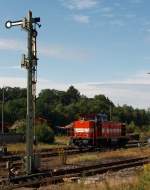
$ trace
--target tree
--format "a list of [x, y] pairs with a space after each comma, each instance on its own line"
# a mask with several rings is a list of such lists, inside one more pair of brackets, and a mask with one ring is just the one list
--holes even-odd
[[109, 115], [110, 109], [110, 105], [113, 109], [114, 105], [108, 98], [107, 98], [103, 95], [96, 95], [92, 101], [91, 108], [92, 106], [93, 112], [94, 113], [98, 113], [103, 112], [107, 114], [108, 115]]
[[68, 104], [74, 103], [78, 101], [80, 99], [80, 95], [79, 91], [72, 86], [70, 86], [67, 91], [66, 93], [67, 103]]
[[[55, 127], [65, 125], [77, 119], [80, 115], [85, 114], [96, 114], [102, 112], [106, 113], [109, 117], [110, 111], [110, 106], [112, 111], [112, 121], [118, 121], [126, 123], [130, 125], [133, 121], [135, 125], [141, 129], [147, 130], [150, 128], [146, 126], [150, 125], [150, 111], [142, 109], [135, 109], [131, 106], [126, 105], [120, 106], [115, 106], [106, 96], [99, 94], [92, 98], [89, 98], [80, 94], [80, 93], [74, 86], [70, 86], [67, 91], [63, 91], [52, 89], [45, 89], [40, 92], [37, 98], [36, 105], [36, 117], [41, 117], [48, 120], [51, 124], [51, 126], [55, 132]], [[9, 87], [5, 87], [4, 91], [5, 91], [4, 117], [4, 122], [12, 124], [17, 120], [21, 120], [26, 118], [26, 89], [17, 87], [13, 88]], [[0, 110], [2, 105], [2, 90], [0, 87]], [[0, 118], [1, 120], [1, 113]]]

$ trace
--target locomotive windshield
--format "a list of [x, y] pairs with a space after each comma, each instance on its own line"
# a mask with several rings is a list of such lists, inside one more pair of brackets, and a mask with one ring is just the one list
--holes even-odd
[[108, 121], [107, 115], [105, 114], [100, 113], [99, 115], [98, 113], [96, 117], [97, 121], [103, 122]]
[[106, 114], [104, 113], [100, 113], [98, 114], [90, 114], [82, 115], [82, 120], [92, 120], [100, 122], [103, 122], [108, 121], [108, 118]]

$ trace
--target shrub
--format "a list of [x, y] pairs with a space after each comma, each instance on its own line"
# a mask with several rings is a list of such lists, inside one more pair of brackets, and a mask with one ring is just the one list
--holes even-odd
[[136, 127], [134, 122], [133, 121], [128, 125], [127, 126], [127, 132], [132, 133], [134, 133], [136, 131]]
[[52, 129], [46, 124], [44, 123], [45, 124], [36, 125], [36, 134], [38, 142], [51, 143], [55, 142], [54, 141], [54, 133]]
[[[36, 125], [36, 130], [35, 128], [36, 133], [36, 137], [38, 142], [49, 143], [53, 143], [54, 141], [54, 133], [52, 129], [45, 123], [41, 124]], [[22, 121], [16, 121], [13, 127], [15, 128], [16, 133], [21, 133], [26, 134], [26, 121], [24, 120], [20, 120]]]
[[20, 133], [25, 134], [26, 130], [26, 121], [24, 120], [17, 120], [13, 125], [11, 131], [15, 131], [16, 133]]

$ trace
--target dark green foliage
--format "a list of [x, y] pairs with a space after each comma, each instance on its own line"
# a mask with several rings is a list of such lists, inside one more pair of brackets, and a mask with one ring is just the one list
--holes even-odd
[[142, 109], [135, 109], [131, 106], [124, 105], [121, 107], [122, 106], [114, 107], [113, 110], [113, 120], [117, 120], [129, 124], [133, 121], [136, 126], [141, 126], [150, 124], [150, 112]]
[[[68, 124], [76, 119], [83, 114], [93, 114], [103, 112], [107, 114], [109, 119], [110, 111], [111, 109], [111, 119], [117, 121], [123, 122], [130, 126], [128, 127], [132, 129], [132, 121], [135, 126], [139, 126], [140, 128], [145, 125], [144, 129], [149, 129], [148, 125], [150, 124], [150, 110], [139, 109], [135, 109], [131, 106], [124, 105], [122, 106], [115, 106], [108, 98], [103, 95], [97, 95], [93, 98], [89, 98], [85, 96], [80, 94], [79, 91], [72, 86], [70, 86], [67, 91], [61, 91], [53, 89], [45, 89], [40, 92], [37, 98], [36, 105], [36, 117], [41, 117], [47, 120], [51, 125], [55, 132], [55, 126], [62, 126]], [[26, 118], [26, 89], [5, 87], [5, 94], [4, 117], [4, 122], [8, 122], [13, 124], [16, 120], [21, 120]], [[0, 97], [2, 101], [2, 89], [0, 89]], [[1, 110], [1, 103], [0, 108]]]
[[16, 99], [10, 100], [5, 103], [5, 113], [7, 116], [7, 119], [6, 117], [4, 118], [9, 120], [7, 121], [11, 122], [22, 119], [25, 117], [26, 113], [26, 99], [24, 98], [20, 98]]
[[[36, 134], [36, 135], [38, 142], [49, 143], [53, 143], [54, 141], [54, 133], [52, 129], [45, 123], [41, 124], [36, 125], [36, 130], [35, 128]], [[19, 133], [25, 134], [26, 132], [26, 121], [24, 120], [19, 120], [21, 121], [17, 121], [14, 123], [12, 131], [16, 131], [14, 132]]]
[[46, 124], [39, 124], [41, 125], [36, 125], [36, 134], [38, 142], [49, 143], [53, 143], [54, 141], [54, 133], [52, 129]]
[[18, 120], [14, 123], [12, 131], [16, 131], [14, 132], [19, 133], [25, 134], [26, 132], [26, 121], [24, 120], [19, 120], [18, 122]]
[[134, 122], [133, 121], [128, 125], [127, 126], [127, 131], [128, 133], [132, 133], [136, 132], [136, 127]]
[[79, 91], [72, 86], [70, 86], [66, 93], [67, 105], [74, 103], [75, 103], [80, 99], [80, 95]]
[[[22, 88], [22, 89], [17, 87], [13, 88], [9, 87], [5, 87], [4, 90], [4, 122], [13, 123], [17, 120], [24, 119], [26, 116], [26, 89]], [[2, 89], [0, 89], [0, 109], [1, 111], [2, 94]], [[0, 116], [1, 118], [1, 114]]]

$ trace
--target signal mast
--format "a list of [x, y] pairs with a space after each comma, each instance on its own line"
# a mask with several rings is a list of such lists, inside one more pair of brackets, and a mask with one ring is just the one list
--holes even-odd
[[37, 60], [38, 62], [37, 53], [36, 40], [38, 32], [37, 33], [36, 26], [40, 27], [42, 26], [38, 23], [40, 22], [40, 17], [32, 17], [32, 13], [33, 12], [29, 11], [28, 16], [22, 19], [23, 20], [14, 21], [10, 21], [10, 20], [5, 23], [6, 28], [10, 28], [15, 26], [19, 26], [27, 32], [28, 36], [28, 41], [27, 39], [28, 47], [27, 46], [28, 50], [27, 56], [23, 54], [21, 63], [21, 67], [23, 67], [28, 70], [27, 71], [27, 110], [26, 129], [26, 155], [25, 159], [26, 167], [26, 171], [27, 175], [32, 174], [36, 168], [35, 156], [33, 153], [33, 127], [35, 124], [35, 110], [36, 92], [37, 72]]

